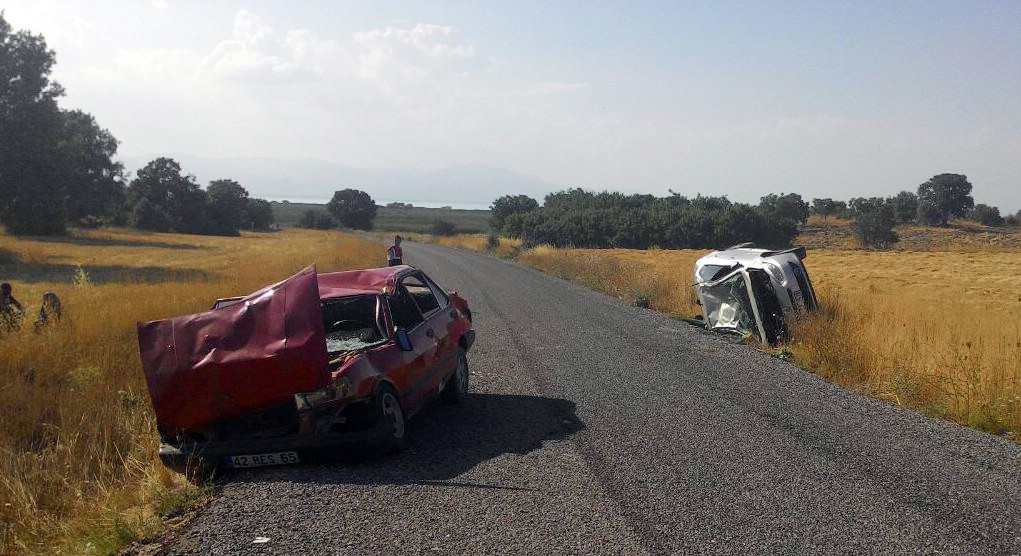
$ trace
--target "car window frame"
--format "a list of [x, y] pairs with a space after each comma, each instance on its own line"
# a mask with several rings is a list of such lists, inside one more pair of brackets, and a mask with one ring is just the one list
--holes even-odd
[[422, 271], [419, 271], [415, 273], [432, 291], [434, 296], [437, 300], [438, 305], [438, 309], [444, 309], [450, 306], [450, 301], [449, 294]]
[[394, 294], [389, 294], [385, 295], [386, 309], [389, 315], [389, 319], [392, 325], [392, 332], [394, 338], [396, 335], [396, 331], [401, 328], [394, 317], [394, 313], [392, 309], [391, 302], [395, 294], [399, 294], [401, 290], [410, 298], [415, 309], [421, 318], [421, 320], [413, 326], [408, 328], [404, 328], [407, 332], [411, 332], [427, 322], [428, 317], [422, 313], [421, 309], [418, 305], [414, 298], [401, 283], [399, 279], [394, 289]]
[[[345, 295], [321, 299], [320, 302], [321, 311], [325, 312], [327, 304], [334, 303], [344, 299], [371, 298], [374, 302], [373, 319], [376, 327], [380, 334], [380, 340], [370, 343], [356, 351], [363, 351], [375, 348], [382, 344], [391, 340], [393, 336], [386, 325], [386, 320], [383, 315], [382, 310], [382, 303], [379, 295], [373, 294], [361, 294], [357, 295]], [[327, 354], [332, 356], [339, 352], [330, 352], [327, 347]], [[328, 335], [325, 324], [324, 319], [324, 333]]]
[[[445, 306], [440, 304], [438, 299], [428, 279], [424, 277], [421, 272], [413, 272], [401, 276], [398, 282], [398, 287], [403, 288], [411, 298], [418, 309], [424, 320], [427, 320], [443, 309]], [[407, 289], [403, 282], [409, 278], [416, 278], [428, 289], [433, 296], [437, 306], [427, 312], [423, 311], [417, 300]]]

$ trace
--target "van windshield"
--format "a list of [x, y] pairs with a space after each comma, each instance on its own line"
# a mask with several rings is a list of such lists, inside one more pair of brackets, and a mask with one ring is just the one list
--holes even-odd
[[326, 300], [322, 307], [328, 354], [332, 355], [366, 348], [379, 343], [385, 339], [379, 320], [376, 296], [365, 295]]
[[698, 286], [702, 305], [709, 328], [720, 331], [742, 334], [756, 333], [757, 329], [754, 314], [749, 297], [744, 274], [740, 272], [736, 272], [730, 276], [715, 284]]

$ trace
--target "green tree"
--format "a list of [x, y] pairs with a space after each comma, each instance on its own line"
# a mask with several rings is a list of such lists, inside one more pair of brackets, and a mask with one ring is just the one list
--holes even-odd
[[872, 198], [855, 198], [855, 234], [863, 246], [868, 247], [885, 248], [899, 240], [894, 228], [897, 222], [895, 204], [890, 200], [874, 197]]
[[245, 211], [244, 228], [255, 231], [268, 231], [272, 229], [275, 219], [271, 203], [265, 199], [253, 198], [249, 198]]
[[348, 228], [366, 230], [371, 230], [377, 210], [377, 206], [369, 194], [363, 191], [352, 189], [343, 189], [335, 192], [331, 200], [327, 205], [327, 209], [340, 225]]
[[154, 160], [138, 171], [128, 188], [128, 201], [131, 208], [131, 224], [141, 229], [166, 232], [205, 233], [210, 230], [208, 215], [208, 201], [206, 193], [198, 185], [192, 175], [182, 175], [180, 165], [171, 158], [162, 157]]
[[947, 174], [934, 175], [930, 180], [918, 186], [919, 211], [918, 215], [921, 222], [932, 225], [946, 226], [950, 219], [954, 217], [966, 217], [974, 206], [974, 200], [971, 194], [973, 187], [964, 174]]
[[997, 207], [993, 207], [985, 204], [976, 204], [968, 217], [973, 220], [987, 226], [1003, 226], [1005, 221]]
[[515, 214], [527, 213], [538, 208], [538, 202], [534, 199], [525, 195], [505, 195], [495, 200], [490, 207], [491, 214], [490, 221], [490, 228], [498, 232], [503, 230], [506, 224], [508, 218]]
[[126, 193], [123, 181], [123, 166], [113, 160], [117, 152], [118, 142], [109, 131], [100, 127], [93, 116], [79, 110], [63, 111], [63, 128], [61, 145], [68, 162], [67, 203], [68, 218], [74, 222], [90, 217], [115, 221], [123, 206]]
[[768, 218], [775, 219], [785, 218], [794, 221], [795, 223], [802, 224], [807, 220], [810, 210], [809, 204], [803, 200], [801, 196], [795, 193], [787, 194], [771, 194], [761, 197], [759, 206], [759, 210]]
[[0, 217], [9, 232], [16, 234], [59, 234], [65, 232], [66, 218], [64, 196], [67, 179], [65, 155], [59, 147], [63, 128], [63, 119], [56, 99], [63, 95], [63, 87], [49, 79], [55, 60], [54, 52], [48, 49], [43, 37], [23, 30], [15, 33], [0, 11]]
[[897, 220], [899, 223], [905, 223], [913, 221], [917, 216], [919, 200], [916, 194], [909, 191], [902, 191], [892, 199]]
[[820, 216], [824, 218], [828, 218], [837, 214], [838, 210], [838, 203], [831, 198], [814, 198], [812, 201], [812, 213]]
[[208, 210], [210, 232], [223, 235], [237, 235], [244, 223], [249, 202], [249, 192], [237, 182], [228, 178], [211, 181], [206, 191], [209, 205]]

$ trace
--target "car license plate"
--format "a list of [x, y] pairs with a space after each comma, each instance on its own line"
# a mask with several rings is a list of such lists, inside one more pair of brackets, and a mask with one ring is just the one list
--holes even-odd
[[229, 465], [236, 468], [257, 467], [264, 466], [281, 465], [299, 463], [298, 453], [292, 451], [284, 452], [231, 456], [227, 458]]

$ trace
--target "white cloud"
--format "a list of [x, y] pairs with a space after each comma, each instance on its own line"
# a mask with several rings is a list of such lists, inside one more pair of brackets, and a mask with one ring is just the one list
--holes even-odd
[[160, 11], [166, 10], [169, 6], [167, 0], [151, 0], [150, 4], [154, 8]]
[[542, 95], [551, 95], [567, 93], [571, 93], [587, 89], [591, 86], [586, 82], [541, 82], [524, 89], [523, 94], [531, 96]]

